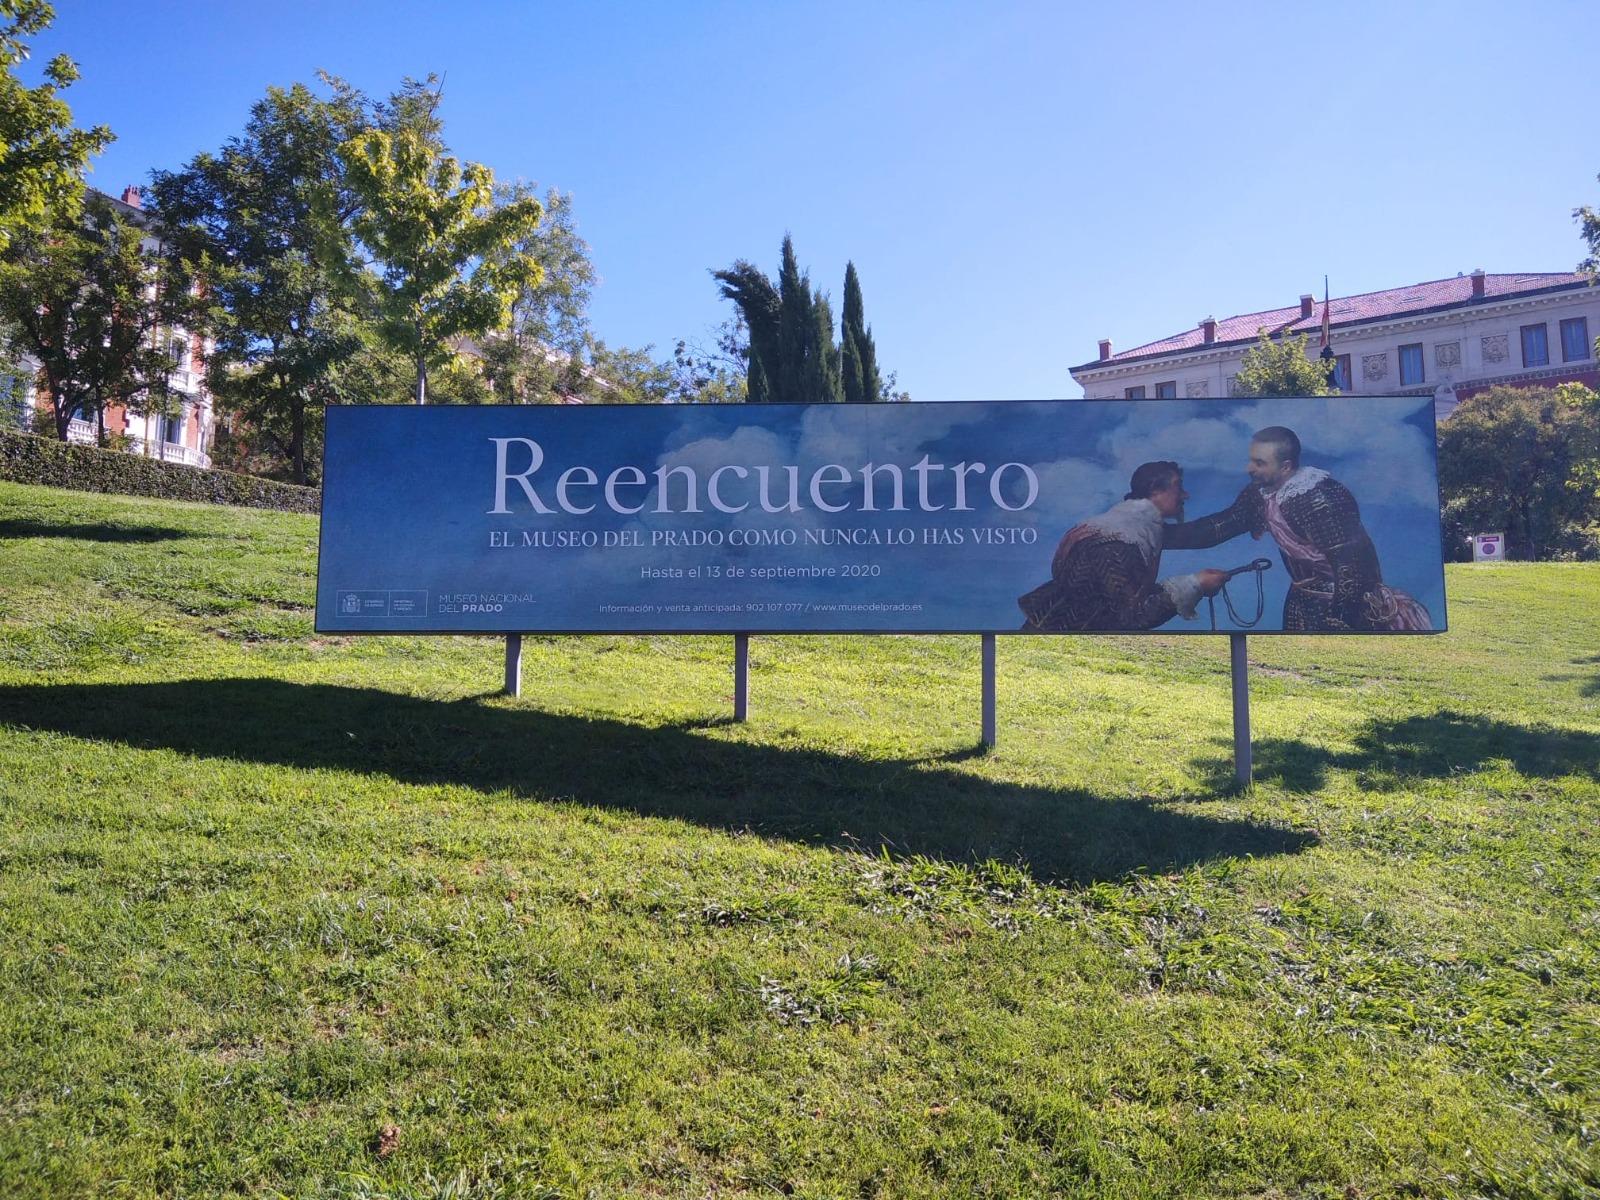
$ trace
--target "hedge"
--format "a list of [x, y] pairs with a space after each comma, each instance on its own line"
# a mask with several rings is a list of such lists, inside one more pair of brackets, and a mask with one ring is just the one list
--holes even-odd
[[0, 480], [70, 489], [316, 514], [320, 508], [319, 490], [234, 473], [167, 462], [138, 455], [0, 430]]

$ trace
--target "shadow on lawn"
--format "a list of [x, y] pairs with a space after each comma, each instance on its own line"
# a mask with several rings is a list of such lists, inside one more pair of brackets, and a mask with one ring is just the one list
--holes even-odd
[[[1546, 779], [1576, 774], [1600, 779], [1600, 735], [1577, 730], [1517, 725], [1480, 716], [1443, 711], [1432, 714], [1372, 722], [1356, 736], [1351, 749], [1332, 749], [1293, 739], [1268, 739], [1255, 744], [1255, 779], [1277, 782], [1296, 791], [1312, 791], [1324, 785], [1331, 769], [1357, 772], [1362, 786], [1370, 790], [1394, 790], [1420, 778], [1440, 778], [1481, 769], [1493, 761], [1506, 760], [1522, 775]], [[1198, 760], [1193, 764], [1219, 786], [1232, 775], [1230, 757]]]
[[0, 521], [0, 538], [61, 538], [109, 543], [149, 543], [181, 539], [199, 536], [184, 530], [164, 527], [146, 526], [120, 526], [103, 523], [63, 523], [13, 519]]
[[1041, 878], [1078, 882], [1117, 878], [1133, 870], [1163, 872], [1222, 857], [1292, 853], [1315, 842], [1309, 833], [1179, 812], [1142, 801], [1107, 799], [1079, 789], [1014, 785], [987, 780], [935, 762], [861, 759], [834, 753], [723, 741], [682, 726], [656, 727], [459, 702], [427, 700], [382, 691], [259, 679], [216, 679], [164, 683], [0, 687], [0, 722], [143, 748], [167, 748], [199, 756], [378, 774], [411, 784], [451, 784], [666, 817], [814, 843], [956, 860], [998, 859], [1023, 863]]

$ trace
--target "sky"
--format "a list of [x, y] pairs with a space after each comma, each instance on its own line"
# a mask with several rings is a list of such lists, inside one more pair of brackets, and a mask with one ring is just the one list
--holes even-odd
[[590, 313], [598, 337], [668, 356], [679, 338], [706, 343], [731, 310], [707, 272], [745, 257], [775, 275], [783, 234], [839, 312], [846, 260], [856, 262], [881, 365], [918, 401], [1079, 397], [1068, 368], [1094, 358], [1102, 336], [1124, 350], [1215, 318], [1293, 304], [1302, 292], [1354, 294], [1470, 272], [1566, 271], [1584, 255], [1571, 209], [1600, 201], [1593, 115], [1600, 107], [1587, 3], [1397, 3], [1320, 5], [853, 3], [367, 3], [114, 3], [59, 0], [56, 24], [35, 41], [31, 71], [63, 51], [83, 70], [67, 97], [80, 124], [107, 123], [119, 138], [98, 161], [90, 183], [113, 194], [226, 142], [266, 90], [331, 72], [378, 96], [409, 76], [443, 75], [446, 138], [457, 155], [569, 194], [600, 278]]

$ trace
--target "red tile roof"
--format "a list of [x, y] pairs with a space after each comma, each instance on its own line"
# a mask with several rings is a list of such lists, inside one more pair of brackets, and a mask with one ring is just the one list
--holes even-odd
[[[1332, 328], [1472, 304], [1472, 278], [1466, 275], [1353, 296], [1331, 298], [1330, 317]], [[1320, 334], [1323, 302], [1317, 299], [1310, 317], [1302, 318], [1300, 305], [1229, 317], [1217, 322], [1216, 345], [1254, 341], [1262, 328], [1272, 335], [1307, 333], [1314, 339]], [[1581, 273], [1526, 273], [1518, 274], [1486, 274], [1484, 302], [1590, 283], [1590, 277]], [[1072, 368], [1082, 370], [1199, 349], [1205, 346], [1199, 325], [1184, 332]]]

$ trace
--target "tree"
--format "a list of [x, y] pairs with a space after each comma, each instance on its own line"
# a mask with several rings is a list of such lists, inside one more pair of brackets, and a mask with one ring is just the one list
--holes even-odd
[[[542, 204], [544, 215], [538, 226], [518, 242], [513, 252], [529, 255], [539, 266], [539, 279], [521, 288], [512, 304], [508, 327], [484, 337], [480, 347], [484, 374], [496, 399], [510, 403], [547, 403], [575, 393], [576, 379], [587, 368], [583, 358], [592, 339], [586, 307], [596, 278], [587, 244], [577, 232], [570, 196], [551, 189], [546, 192]], [[512, 204], [536, 195], [533, 186], [520, 182], [496, 189], [498, 204]]]
[[44, 67], [42, 83], [30, 89], [13, 75], [13, 68], [30, 57], [25, 39], [47, 28], [56, 14], [47, 0], [0, 0], [0, 251], [19, 233], [30, 229], [41, 232], [78, 213], [84, 192], [82, 174], [90, 158], [114, 139], [107, 126], [83, 130], [73, 128], [71, 110], [59, 94], [80, 77], [75, 63], [65, 55], [58, 55]]
[[718, 280], [723, 297], [734, 302], [748, 332], [747, 351], [747, 403], [768, 403], [775, 399], [772, 378], [779, 364], [778, 334], [781, 300], [777, 289], [760, 269], [745, 260], [737, 260], [729, 269], [713, 272], [713, 277]]
[[1461, 548], [1473, 532], [1505, 531], [1510, 555], [1522, 559], [1593, 557], [1600, 555], [1600, 396], [1583, 386], [1570, 384], [1551, 389], [1492, 388], [1463, 402], [1439, 430], [1438, 468], [1445, 527], [1452, 548]]
[[676, 344], [672, 366], [673, 380], [669, 401], [676, 403], [748, 403], [750, 348], [748, 328], [740, 311], [736, 310], [734, 316], [713, 329], [714, 343], [710, 349], [700, 343], [681, 340]]
[[1581, 235], [1587, 244], [1589, 254], [1579, 265], [1579, 270], [1587, 272], [1592, 275], [1600, 274], [1600, 211], [1591, 206], [1584, 205], [1574, 210], [1573, 215], [1580, 225]]
[[813, 291], [807, 273], [800, 271], [790, 235], [783, 239], [779, 280], [775, 286], [759, 269], [742, 259], [726, 270], [713, 272], [725, 297], [738, 304], [749, 331], [748, 402], [842, 402], [844, 397], [839, 350], [833, 343], [831, 307], [826, 297]]
[[1339, 394], [1328, 382], [1325, 368], [1307, 357], [1305, 336], [1275, 340], [1263, 329], [1255, 346], [1245, 353], [1235, 384], [1235, 395], [1241, 397], [1324, 396]]
[[208, 385], [220, 409], [244, 419], [239, 435], [264, 442], [285, 465], [294, 483], [308, 483], [319, 473], [322, 411], [328, 403], [371, 398], [369, 393], [342, 388], [338, 367], [364, 351], [360, 321], [340, 293], [332, 260], [347, 259], [353, 251], [346, 221], [354, 203], [343, 183], [338, 148], [367, 126], [366, 105], [361, 95], [340, 80], [324, 76], [332, 94], [322, 98], [298, 82], [287, 90], [272, 88], [252, 108], [245, 130], [215, 154], [201, 153], [178, 172], [153, 171], [153, 211], [162, 224], [181, 276], [199, 279], [207, 302], [204, 315], [215, 344], [206, 364]]
[[814, 294], [811, 307], [812, 320], [806, 345], [800, 394], [810, 403], [839, 403], [844, 401], [839, 351], [832, 341], [833, 322], [830, 302], [825, 295]]
[[851, 403], [871, 402], [883, 399], [884, 385], [878, 370], [874, 340], [864, 318], [864, 307], [858, 275], [852, 261], [847, 263], [844, 290], [844, 303], [841, 335], [841, 352], [844, 400]]
[[[1600, 282], [1600, 211], [1591, 206], [1582, 206], [1574, 210], [1573, 216], [1580, 224], [1581, 235], [1587, 244], [1588, 255], [1579, 265], [1579, 270], [1589, 273], [1595, 282]], [[1596, 355], [1600, 357], [1600, 336], [1597, 336], [1594, 349]]]
[[386, 340], [415, 366], [415, 402], [425, 404], [429, 371], [441, 369], [454, 358], [453, 338], [478, 337], [509, 324], [516, 298], [543, 276], [534, 256], [518, 248], [539, 224], [543, 207], [532, 196], [497, 204], [492, 170], [480, 163], [462, 163], [444, 151], [436, 115], [438, 91], [431, 81], [409, 82], [380, 115], [380, 125], [362, 132], [338, 147], [347, 182], [359, 204], [351, 224], [357, 240], [373, 261], [348, 275], [354, 296], [371, 296], [374, 316]]
[[13, 329], [14, 347], [35, 360], [50, 401], [55, 435], [65, 441], [73, 417], [95, 420], [103, 443], [105, 407], [115, 404], [135, 413], [164, 413], [172, 401], [167, 378], [177, 365], [164, 336], [188, 308], [182, 290], [161, 277], [161, 259], [142, 250], [144, 231], [119, 213], [108, 198], [91, 192], [76, 216], [59, 211], [54, 225], [45, 231], [28, 229], [15, 234], [0, 265], [0, 323]]

